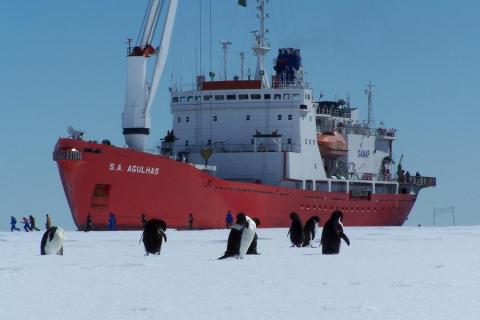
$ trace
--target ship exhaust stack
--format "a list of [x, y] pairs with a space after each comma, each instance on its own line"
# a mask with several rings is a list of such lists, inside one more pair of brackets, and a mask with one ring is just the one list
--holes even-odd
[[[127, 90], [124, 108], [122, 115], [122, 126], [126, 144], [131, 148], [140, 151], [144, 151], [146, 147], [147, 139], [150, 132], [151, 123], [150, 116], [150, 108], [155, 97], [161, 75], [163, 71], [168, 53], [178, 2], [178, 0], [169, 0], [165, 17], [161, 39], [159, 46], [155, 49], [152, 45], [153, 36], [155, 32], [164, 2], [168, 1], [156, 0], [150, 0], [137, 42], [134, 48], [130, 50], [130, 43], [127, 61]], [[153, 56], [157, 56], [151, 78], [147, 82], [147, 60]]]
[[298, 84], [303, 84], [302, 65], [302, 61], [300, 51], [300, 49], [294, 48], [282, 48], [278, 50], [277, 57], [275, 61], [274, 70], [276, 71], [276, 75], [274, 77], [275, 86], [273, 87], [278, 87], [280, 85], [284, 86], [288, 86]]

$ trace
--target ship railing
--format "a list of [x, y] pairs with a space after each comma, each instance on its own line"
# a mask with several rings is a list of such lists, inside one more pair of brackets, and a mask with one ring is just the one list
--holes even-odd
[[173, 84], [169, 87], [169, 91], [173, 93], [177, 92], [181, 92], [194, 91], [198, 89], [195, 83], [180, 83], [178, 84]]
[[385, 128], [369, 128], [362, 124], [356, 124], [352, 125], [347, 123], [338, 123], [334, 126], [317, 125], [317, 132], [330, 132], [335, 131], [339, 133], [346, 134], [368, 135], [373, 136], [378, 136], [386, 138], [395, 138], [397, 130], [392, 128], [389, 129]]
[[306, 88], [310, 88], [310, 84], [309, 82], [301, 81], [295, 81], [277, 80], [273, 80], [272, 83], [271, 87], [277, 89], [295, 88], [293, 89], [301, 88], [299, 89]]
[[[386, 182], [401, 182], [399, 183], [426, 187], [431, 187], [436, 186], [436, 177], [418, 176], [413, 176], [389, 174], [381, 174], [365, 172], [352, 172], [348, 175], [350, 179], [361, 180], [365, 181]], [[331, 176], [334, 178], [338, 178], [340, 177]]]
[[[216, 142], [212, 144], [200, 145], [192, 145], [177, 147], [178, 150], [191, 153], [198, 153], [204, 149], [211, 149], [217, 153], [227, 153], [250, 152], [255, 152], [254, 145], [250, 144], [233, 144], [221, 142]], [[277, 145], [273, 143], [267, 143], [265, 144], [257, 144], [257, 152], [278, 152], [279, 150]], [[282, 144], [280, 151], [283, 152], [300, 152], [301, 150], [300, 145], [285, 143], [287, 144]]]
[[351, 180], [371, 181], [378, 182], [398, 182], [398, 178], [395, 175], [391, 174], [380, 174], [368, 172], [350, 172], [348, 176]]
[[317, 108], [317, 114], [332, 116], [337, 117], [347, 118], [351, 118], [351, 109], [334, 109], [326, 107], [322, 107], [320, 106], [318, 107]]
[[398, 175], [398, 180], [400, 183], [409, 185], [425, 187], [432, 187], [436, 186], [436, 177], [419, 176], [415, 175], [415, 176], [400, 175], [399, 177]]

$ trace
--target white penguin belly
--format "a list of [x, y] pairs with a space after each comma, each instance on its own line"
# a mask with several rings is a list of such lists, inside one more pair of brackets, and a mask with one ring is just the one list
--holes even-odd
[[256, 225], [254, 221], [249, 217], [247, 216], [246, 218], [248, 223], [248, 227], [245, 227], [242, 232], [240, 245], [239, 256], [241, 258], [245, 257], [247, 251], [251, 244], [255, 234], [256, 230]]
[[45, 246], [45, 254], [50, 255], [54, 255], [58, 253], [59, 251], [63, 246], [65, 238], [64, 234], [64, 230], [60, 228], [57, 228], [57, 229], [54, 236], [52, 240], [50, 241], [47, 240], [47, 242]]

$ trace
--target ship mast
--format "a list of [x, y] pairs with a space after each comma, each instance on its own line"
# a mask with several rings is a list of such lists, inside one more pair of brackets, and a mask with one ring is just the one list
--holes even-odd
[[255, 76], [255, 80], [262, 80], [262, 87], [266, 88], [270, 87], [264, 66], [264, 55], [271, 49], [265, 38], [266, 33], [264, 24], [265, 22], [265, 0], [258, 0], [258, 7], [257, 5], [259, 24], [259, 31], [254, 31], [254, 44], [252, 48], [253, 52], [257, 57], [257, 62]]
[[[125, 103], [122, 115], [122, 127], [126, 143], [130, 148], [141, 151], [145, 150], [147, 139], [150, 132], [151, 122], [149, 111], [154, 99], [165, 64], [168, 53], [178, 2], [178, 0], [150, 0], [135, 47], [130, 51], [129, 49], [127, 60], [127, 86]], [[168, 8], [163, 25], [163, 29], [159, 46], [155, 49], [152, 45], [153, 38], [163, 6], [168, 2]], [[151, 79], [147, 83], [147, 61], [152, 55], [156, 55], [156, 60]]]
[[224, 67], [223, 72], [224, 70], [224, 75], [223, 80], [227, 80], [227, 58], [228, 46], [232, 44], [232, 42], [224, 40], [222, 41], [220, 41], [224, 55], [224, 59], [223, 64], [224, 62]]
[[372, 92], [373, 85], [371, 81], [369, 81], [365, 90], [365, 94], [367, 95], [368, 103], [368, 127], [369, 129], [373, 129], [375, 126], [374, 120], [373, 105], [373, 90]]

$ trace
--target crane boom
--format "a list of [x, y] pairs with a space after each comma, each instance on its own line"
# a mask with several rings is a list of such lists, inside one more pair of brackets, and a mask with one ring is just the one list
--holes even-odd
[[[127, 60], [127, 88], [124, 109], [122, 115], [122, 126], [126, 144], [131, 148], [141, 151], [145, 150], [148, 134], [149, 136], [151, 123], [149, 111], [158, 87], [159, 81], [161, 77], [168, 53], [176, 12], [178, 4], [178, 0], [150, 0], [135, 47], [128, 55]], [[161, 40], [157, 50], [152, 45], [153, 37], [165, 2], [168, 2], [168, 10], [165, 16]], [[147, 60], [154, 54], [158, 54], [157, 57], [151, 80], [147, 82]]]

